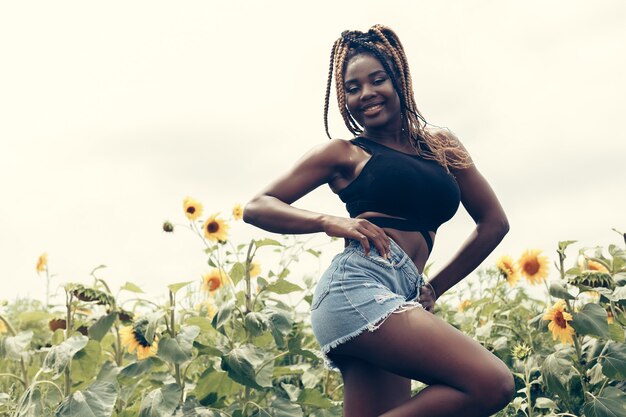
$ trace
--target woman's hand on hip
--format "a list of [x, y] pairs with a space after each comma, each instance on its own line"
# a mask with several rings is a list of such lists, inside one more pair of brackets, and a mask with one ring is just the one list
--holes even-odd
[[386, 258], [390, 256], [390, 239], [382, 228], [377, 226], [365, 219], [337, 217], [333, 216], [329, 216], [325, 219], [324, 226], [324, 232], [331, 237], [337, 237], [358, 240], [362, 245], [367, 256], [371, 248], [370, 243], [374, 246], [381, 255]]

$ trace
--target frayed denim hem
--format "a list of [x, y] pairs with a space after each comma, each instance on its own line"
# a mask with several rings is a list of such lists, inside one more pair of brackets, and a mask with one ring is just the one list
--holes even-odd
[[347, 335], [337, 339], [321, 347], [324, 363], [327, 368], [336, 371], [340, 371], [336, 364], [328, 357], [328, 353], [333, 349], [355, 338], [361, 334], [366, 330], [372, 332], [378, 329], [391, 314], [395, 314], [405, 312], [418, 307], [423, 309], [423, 306], [417, 301], [412, 300], [410, 301], [404, 301], [399, 305], [392, 309], [380, 318], [371, 323], [367, 324]]

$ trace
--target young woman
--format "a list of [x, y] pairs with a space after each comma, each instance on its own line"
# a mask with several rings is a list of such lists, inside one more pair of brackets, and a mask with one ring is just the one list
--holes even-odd
[[[334, 139], [313, 149], [298, 161], [293, 168], [252, 199], [244, 209], [244, 221], [269, 231], [288, 234], [321, 232], [346, 239], [346, 249], [336, 256], [317, 284], [311, 307], [313, 329], [330, 366], [340, 368], [344, 382], [344, 415], [350, 417], [387, 416], [488, 416], [503, 408], [514, 395], [514, 381], [506, 365], [475, 341], [432, 314], [436, 299], [477, 267], [509, 231], [506, 216], [494, 193], [456, 137], [448, 131], [427, 126], [416, 106], [406, 56], [397, 35], [389, 28], [377, 25], [367, 32], [345, 31], [333, 46], [326, 94], [324, 120], [328, 136], [327, 114], [332, 79], [334, 71], [339, 108], [347, 127], [356, 137], [351, 140]], [[421, 273], [432, 248], [437, 228], [454, 215], [461, 202], [477, 224], [475, 229], [448, 263], [426, 283]], [[346, 204], [350, 217], [338, 217], [294, 208], [291, 204], [322, 184], [327, 184]], [[410, 379], [426, 382], [427, 387], [411, 398]]]

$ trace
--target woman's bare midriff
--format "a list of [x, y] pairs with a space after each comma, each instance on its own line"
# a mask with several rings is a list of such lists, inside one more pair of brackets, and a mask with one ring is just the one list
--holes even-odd
[[[429, 255], [428, 245], [420, 232], [412, 231], [406, 231], [389, 228], [383, 228], [386, 234], [397, 243], [412, 260], [420, 272], [423, 271]], [[382, 213], [368, 211], [360, 214], [357, 218], [389, 217], [394, 218], [399, 218]], [[430, 232], [430, 235], [434, 243], [435, 233]]]

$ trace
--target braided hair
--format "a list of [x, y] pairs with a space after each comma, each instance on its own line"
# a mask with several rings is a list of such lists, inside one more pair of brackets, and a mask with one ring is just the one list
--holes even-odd
[[471, 165], [470, 157], [457, 140], [452, 139], [452, 135], [426, 129], [428, 124], [416, 106], [413, 91], [412, 81], [407, 58], [402, 45], [397, 35], [389, 28], [382, 25], [375, 25], [366, 32], [356, 31], [344, 31], [334, 43], [331, 51], [330, 62], [324, 105], [324, 123], [326, 134], [330, 138], [328, 119], [329, 104], [333, 74], [335, 78], [335, 86], [339, 109], [348, 130], [356, 136], [362, 133], [363, 129], [349, 112], [346, 103], [346, 94], [344, 82], [345, 69], [350, 59], [360, 54], [369, 54], [378, 59], [387, 73], [400, 100], [402, 121], [402, 129], [407, 132], [411, 143], [419, 155], [436, 161], [446, 168], [465, 168]]

